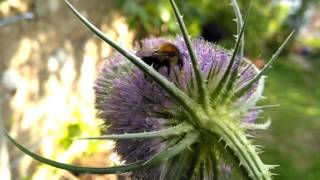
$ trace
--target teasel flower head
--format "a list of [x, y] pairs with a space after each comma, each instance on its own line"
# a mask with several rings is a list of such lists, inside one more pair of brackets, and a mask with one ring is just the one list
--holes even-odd
[[[96, 104], [98, 111], [98, 116], [105, 122], [107, 134], [118, 134], [159, 131], [170, 128], [182, 123], [187, 123], [189, 116], [187, 112], [168, 95], [168, 93], [157, 84], [152, 81], [139, 69], [130, 64], [125, 57], [118, 54], [106, 61], [95, 84]], [[222, 78], [226, 70], [231, 58], [232, 52], [201, 39], [193, 39], [191, 42], [196, 55], [200, 68], [202, 74], [207, 81], [207, 88], [214, 92]], [[143, 40], [138, 50], [142, 48], [155, 49], [165, 43], [172, 43], [178, 48], [182, 56], [183, 63], [183, 67], [171, 66], [170, 74], [167, 73], [167, 67], [163, 66], [159, 70], [160, 73], [191, 97], [197, 98], [198, 94], [193, 79], [192, 66], [189, 53], [185, 43], [182, 37], [172, 38], [174, 39], [156, 38], [152, 38]], [[255, 123], [255, 119], [259, 113], [259, 109], [254, 108], [255, 103], [260, 97], [262, 92], [263, 80], [257, 82], [245, 93], [241, 96], [236, 98], [227, 100], [228, 97], [223, 96], [228, 92], [223, 91], [219, 92], [217, 96], [210, 105], [218, 114], [220, 110], [226, 111], [224, 115], [233, 114], [235, 119], [239, 119], [239, 123]], [[176, 136], [159, 139], [123, 140], [117, 140], [115, 147], [116, 151], [126, 163], [132, 163], [141, 160], [146, 161], [156, 154], [162, 151], [172, 143], [178, 140]], [[233, 89], [238, 89], [247, 84], [259, 71], [247, 61], [243, 61], [238, 67], [234, 66], [234, 69], [239, 68], [238, 76], [234, 83]], [[132, 174], [140, 179], [160, 176], [163, 167], [157, 167], [158, 171], [152, 169], [153, 173], [143, 170]], [[187, 150], [190, 154], [186, 166], [190, 166], [193, 157], [201, 153], [201, 149], [209, 149], [213, 147], [213, 143], [205, 144], [199, 143], [199, 150]], [[241, 109], [244, 104], [248, 104], [248, 108]], [[177, 161], [175, 166], [183, 166]], [[205, 148], [201, 146], [209, 146]]]
[[[117, 166], [105, 168], [99, 168], [77, 167], [56, 162], [39, 156], [29, 151], [16, 142], [7, 134], [8, 138], [23, 151], [42, 162], [60, 168], [80, 172], [100, 174], [104, 174], [131, 172], [132, 179], [216, 179], [222, 177], [229, 178], [233, 176], [238, 179], [236, 171], [246, 178], [265, 180], [271, 179], [272, 174], [270, 170], [276, 165], [267, 165], [263, 163], [259, 155], [261, 147], [253, 144], [254, 132], [259, 129], [266, 129], [270, 124], [269, 120], [262, 124], [258, 124], [256, 120], [262, 108], [256, 106], [256, 102], [261, 98], [264, 81], [263, 77], [292, 35], [292, 32], [284, 43], [275, 53], [263, 69], [259, 70], [243, 57], [244, 47], [244, 32], [246, 25], [248, 14], [242, 19], [241, 13], [235, 0], [231, 0], [237, 20], [237, 33], [235, 46], [232, 50], [228, 50], [200, 39], [190, 39], [179, 11], [174, 0], [170, 0], [180, 28], [182, 35], [175, 38], [153, 38], [142, 40], [141, 45], [134, 50], [128, 50], [118, 45], [81, 15], [71, 4], [66, 1], [67, 4], [75, 14], [92, 32], [119, 52], [106, 61], [94, 86], [96, 98], [95, 104], [98, 111], [98, 117], [104, 121], [104, 135], [100, 137], [90, 137], [81, 139], [111, 139], [115, 141], [115, 150], [119, 155], [124, 164]], [[177, 64], [163, 63], [164, 59], [168, 60], [169, 56], [159, 60], [163, 65], [154, 66], [136, 52], [146, 49], [159, 49], [164, 43], [169, 43], [176, 47], [181, 62]]]

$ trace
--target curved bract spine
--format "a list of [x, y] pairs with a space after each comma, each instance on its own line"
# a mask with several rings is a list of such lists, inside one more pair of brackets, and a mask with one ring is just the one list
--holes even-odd
[[[222, 92], [225, 87], [226, 84], [234, 84], [235, 81], [234, 80], [229, 82], [227, 78], [232, 78], [232, 76], [230, 77], [230, 73], [233, 74], [231, 73], [237, 70], [232, 71], [232, 69], [234, 66], [236, 62], [236, 57], [238, 53], [241, 44], [241, 40], [244, 33], [245, 28], [247, 23], [248, 13], [247, 13], [245, 17], [244, 22], [242, 26], [236, 42], [234, 49], [226, 70], [223, 75], [217, 86], [214, 90], [211, 95], [211, 99], [212, 97], [215, 102], [218, 99], [219, 95], [224, 94]], [[238, 68], [237, 66], [236, 68]]]
[[234, 98], [240, 97], [241, 96], [250, 89], [253, 85], [255, 83], [269, 70], [277, 59], [280, 54], [295, 32], [296, 31], [292, 31], [288, 36], [286, 39], [272, 56], [271, 58], [268, 62], [258, 74], [249, 82], [243, 87], [234, 94]]
[[185, 42], [189, 52], [192, 65], [195, 78], [197, 85], [197, 87], [199, 94], [200, 103], [207, 109], [209, 105], [209, 99], [207, 91], [206, 92], [205, 82], [200, 69], [197, 58], [191, 44], [191, 40], [190, 39], [185, 25], [183, 21], [182, 16], [179, 11], [174, 0], [170, 0], [170, 2], [172, 6], [178, 23]]
[[178, 154], [188, 148], [197, 141], [199, 134], [196, 132], [192, 132], [186, 135], [180, 142], [173, 146], [155, 155], [145, 162], [141, 161], [129, 164], [110, 167], [86, 167], [78, 166], [57, 162], [34, 153], [27, 148], [15, 141], [9, 134], [6, 130], [4, 130], [5, 136], [17, 147], [23, 152], [27, 154], [38, 161], [51, 166], [61, 169], [67, 170], [73, 172], [83, 173], [96, 174], [116, 174], [133, 171], [151, 166], [162, 162], [177, 155]]
[[110, 139], [114, 140], [125, 139], [137, 139], [156, 138], [166, 138], [172, 136], [176, 136], [181, 135], [190, 131], [193, 130], [193, 126], [190, 125], [186, 123], [182, 123], [175, 126], [165, 129], [157, 131], [145, 132], [139, 133], [135, 133], [119, 134], [105, 135], [98, 137], [94, 137], [78, 138], [76, 139], [83, 140], [103, 140]]
[[109, 167], [109, 168], [92, 167], [88, 167], [76, 166], [68, 164], [58, 162], [41, 156], [35, 153], [34, 153], [27, 148], [15, 141], [9, 134], [6, 130], [4, 130], [5, 136], [17, 147], [23, 152], [28, 155], [42, 163], [61, 169], [67, 170], [73, 172], [83, 173], [98, 174], [114, 174], [128, 172], [133, 171], [137, 169], [139, 169], [143, 167], [143, 162], [138, 162], [130, 164], [118, 166]]
[[148, 65], [138, 57], [134, 54], [128, 50], [127, 50], [116, 43], [108, 37], [101, 31], [90, 22], [82, 15], [66, 0], [65, 1], [68, 6], [72, 11], [84, 25], [90, 29], [93, 33], [107, 43], [116, 50], [120, 53], [141, 70], [153, 79], [160, 86], [167, 91], [168, 94], [179, 103], [193, 116], [196, 114], [196, 103], [183, 92], [172, 83], [165, 78], [158, 72], [150, 66]]

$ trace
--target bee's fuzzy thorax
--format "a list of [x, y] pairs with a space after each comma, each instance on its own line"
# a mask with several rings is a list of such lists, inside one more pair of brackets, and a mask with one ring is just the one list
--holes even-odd
[[158, 51], [161, 52], [175, 52], [180, 50], [174, 45], [170, 43], [165, 43], [161, 45], [160, 46]]

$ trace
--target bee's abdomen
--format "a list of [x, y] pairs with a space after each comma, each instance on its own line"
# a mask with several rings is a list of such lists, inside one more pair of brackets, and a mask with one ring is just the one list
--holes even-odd
[[141, 57], [141, 58], [146, 64], [151, 65], [155, 64], [159, 64], [159, 59], [156, 57], [148, 56], [150, 57]]

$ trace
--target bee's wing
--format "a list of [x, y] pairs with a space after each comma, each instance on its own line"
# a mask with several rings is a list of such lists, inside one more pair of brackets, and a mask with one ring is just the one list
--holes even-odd
[[144, 58], [142, 57], [149, 57], [154, 55], [154, 52], [157, 50], [149, 49], [142, 49], [136, 52], [136, 56]]

